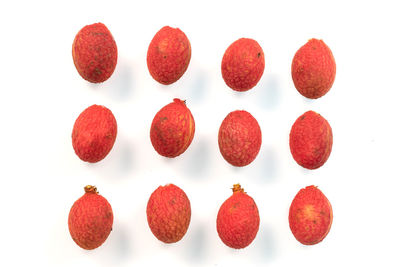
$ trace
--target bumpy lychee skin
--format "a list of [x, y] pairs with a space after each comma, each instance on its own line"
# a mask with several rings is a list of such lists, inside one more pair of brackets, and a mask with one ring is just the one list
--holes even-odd
[[189, 41], [185, 34], [178, 28], [174, 28], [167, 26], [165, 26], [156, 33], [151, 42], [148, 48], [147, 59], [148, 70], [153, 78], [161, 84], [168, 85], [173, 83], [180, 79], [187, 69], [191, 58], [191, 46]]
[[311, 39], [297, 51], [293, 59], [291, 69], [293, 82], [299, 93], [308, 98], [315, 99], [325, 95], [331, 88], [334, 82], [336, 73], [336, 63], [330, 48], [321, 40]]
[[324, 194], [315, 186], [308, 186], [305, 188], [300, 190], [292, 201], [289, 212], [289, 222], [290, 228], [295, 238], [301, 243], [305, 245], [313, 245], [319, 243], [326, 237], [330, 230], [333, 219], [333, 213], [331, 204]]
[[331, 153], [333, 140], [332, 130], [327, 120], [325, 119], [319, 114], [313, 111], [307, 111], [296, 120], [291, 129], [290, 136], [290, 147], [291, 153], [295, 161], [301, 166], [308, 169], [316, 169], [322, 166], [328, 159]]
[[236, 91], [246, 91], [254, 87], [260, 80], [264, 71], [265, 65], [264, 53], [260, 45], [255, 40], [247, 38], [240, 38], [229, 46], [225, 52], [222, 61], [221, 68], [222, 76], [226, 84], [232, 89]]
[[218, 137], [218, 142], [220, 151], [225, 160], [234, 166], [241, 167], [248, 165], [255, 159], [260, 149], [262, 141], [262, 137], [261, 130], [257, 121], [249, 112], [242, 110], [237, 110], [228, 114], [220, 126]]
[[239, 184], [235, 184], [233, 188], [233, 195], [226, 200], [220, 207], [217, 218], [217, 232], [223, 243], [232, 248], [239, 249], [247, 247], [256, 237], [259, 227], [260, 220], [257, 206], [253, 199], [248, 195], [244, 191]]
[[96, 248], [103, 244], [111, 232], [113, 223], [113, 214], [111, 206], [105, 198], [98, 194], [96, 187], [89, 185], [85, 187], [85, 194], [74, 203], [70, 211], [68, 219], [68, 225], [71, 236], [77, 245], [84, 249], [91, 250]]
[[114, 72], [117, 62], [118, 53], [116, 43], [111, 33], [105, 25], [101, 23], [95, 23], [84, 27], [80, 30], [73, 41], [72, 50], [73, 61], [77, 70], [81, 77], [90, 82], [95, 83], [100, 83], [106, 81]]
[[151, 195], [147, 205], [147, 219], [150, 229], [157, 239], [165, 243], [175, 243], [182, 239], [189, 227], [191, 216], [191, 208], [189, 199], [183, 190], [172, 184], [166, 184], [168, 185], [158, 187]]
[[75, 122], [72, 133], [72, 144], [76, 154], [81, 160], [92, 163], [97, 162], [105, 158], [112, 148], [116, 139], [117, 133], [117, 123], [113, 114], [108, 108], [100, 105], [92, 105], [83, 111], [78, 117]]
[[173, 102], [163, 107], [155, 116], [152, 122], [150, 132], [150, 136], [153, 147], [160, 155], [171, 158], [176, 157], [186, 151], [193, 139], [195, 131], [195, 122], [190, 110], [186, 107], [185, 101], [175, 98]]

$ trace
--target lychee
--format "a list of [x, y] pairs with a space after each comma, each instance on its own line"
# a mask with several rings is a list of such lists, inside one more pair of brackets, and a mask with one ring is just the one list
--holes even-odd
[[151, 195], [147, 205], [147, 219], [150, 229], [157, 239], [165, 243], [175, 243], [182, 239], [188, 229], [191, 217], [191, 208], [189, 199], [183, 190], [173, 184], [166, 184], [168, 185], [158, 187]]
[[114, 72], [117, 62], [118, 53], [116, 43], [111, 33], [105, 25], [101, 23], [96, 23], [83, 27], [77, 34], [73, 42], [72, 51], [73, 60], [76, 68], [81, 77], [90, 82], [95, 83], [105, 82]]
[[246, 91], [254, 87], [260, 80], [264, 71], [265, 63], [264, 54], [262, 48], [255, 40], [247, 38], [240, 38], [231, 44], [224, 53], [221, 66], [222, 77], [227, 85], [234, 90], [239, 91]]
[[153, 38], [148, 48], [147, 57], [147, 63], [148, 69], [152, 77], [161, 84], [168, 85], [173, 83], [180, 79], [187, 69], [191, 58], [191, 46], [189, 41], [184, 32], [183, 32], [178, 28], [174, 28], [166, 26], [159, 30]]
[[190, 110], [186, 107], [185, 101], [175, 98], [173, 102], [163, 107], [155, 116], [152, 122], [150, 132], [150, 136], [153, 147], [160, 155], [171, 158], [178, 156], [186, 151], [193, 139], [195, 131], [195, 122]]
[[72, 136], [72, 144], [75, 152], [81, 160], [92, 163], [97, 162], [105, 158], [112, 148], [116, 139], [117, 131], [117, 124], [114, 116], [108, 108], [100, 105], [92, 105], [84, 110], [77, 118], [73, 127]]
[[234, 166], [241, 167], [250, 164], [256, 157], [260, 149], [262, 138], [261, 130], [257, 121], [249, 112], [242, 110], [237, 110], [228, 114], [223, 121], [219, 129], [218, 142], [220, 151], [225, 160]]
[[239, 184], [235, 184], [233, 187], [233, 195], [226, 200], [220, 207], [217, 218], [217, 232], [223, 243], [232, 248], [238, 249], [247, 247], [256, 237], [259, 227], [260, 220], [257, 206], [252, 197], [245, 193]]
[[89, 250], [94, 249], [103, 244], [111, 232], [113, 223], [113, 214], [111, 206], [105, 198], [98, 194], [96, 187], [88, 185], [84, 188], [85, 194], [74, 203], [70, 211], [68, 219], [68, 226], [72, 238], [81, 248]]
[[330, 48], [321, 40], [311, 39], [297, 51], [293, 59], [291, 68], [292, 78], [295, 86], [299, 93], [308, 98], [315, 99], [325, 95], [331, 88], [334, 82], [336, 73], [336, 63]]
[[333, 215], [332, 207], [329, 201], [323, 193], [315, 186], [308, 186], [305, 188], [300, 190], [292, 201], [289, 212], [289, 222], [290, 228], [295, 238], [301, 243], [305, 245], [313, 245], [322, 241], [328, 234], [332, 225]]
[[332, 148], [333, 141], [332, 130], [327, 120], [325, 119], [319, 114], [313, 111], [307, 111], [296, 120], [291, 129], [290, 136], [290, 147], [291, 153], [295, 161], [301, 166], [308, 169], [316, 169], [322, 166], [329, 158]]

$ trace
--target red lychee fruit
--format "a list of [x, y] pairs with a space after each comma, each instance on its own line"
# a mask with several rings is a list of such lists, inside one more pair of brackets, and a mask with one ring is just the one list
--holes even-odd
[[168, 85], [173, 83], [180, 79], [187, 69], [191, 58], [191, 46], [189, 41], [185, 34], [178, 28], [173, 28], [166, 26], [159, 30], [153, 38], [148, 48], [147, 59], [147, 66], [152, 77], [161, 84]]
[[151, 142], [154, 148], [160, 155], [171, 158], [178, 156], [186, 151], [193, 139], [195, 131], [195, 122], [190, 110], [186, 107], [185, 101], [175, 98], [173, 102], [163, 107], [155, 116], [152, 122], [150, 133]]
[[73, 41], [72, 50], [73, 61], [78, 72], [85, 80], [94, 83], [98, 83], [106, 81], [111, 76], [115, 69], [117, 62], [118, 53], [116, 44], [111, 33], [105, 25], [101, 23], [95, 23], [84, 27], [80, 30]]
[[226, 200], [220, 207], [217, 218], [217, 232], [223, 243], [232, 248], [238, 249], [247, 247], [256, 237], [259, 227], [260, 220], [257, 206], [253, 199], [246, 193], [244, 191], [239, 184], [235, 184], [233, 188], [233, 195]]
[[157, 239], [165, 243], [175, 243], [182, 239], [186, 232], [189, 226], [191, 217], [191, 208], [189, 199], [183, 190], [172, 184], [166, 184], [168, 185], [158, 187], [151, 195], [147, 205], [147, 219], [150, 229]]
[[291, 68], [292, 78], [295, 86], [299, 93], [308, 98], [315, 99], [325, 95], [333, 85], [336, 73], [336, 63], [330, 48], [321, 40], [311, 39], [297, 51], [293, 59]]
[[301, 166], [308, 169], [316, 169], [322, 166], [329, 158], [332, 148], [333, 141], [332, 130], [327, 120], [325, 119], [319, 114], [313, 111], [307, 111], [296, 120], [291, 129], [290, 136], [290, 147], [291, 153], [295, 161]]
[[92, 105], [84, 110], [78, 117], [75, 122], [72, 133], [72, 144], [75, 152], [81, 160], [92, 163], [97, 162], [105, 158], [112, 148], [116, 139], [117, 131], [117, 124], [114, 116], [110, 110], [103, 106], [99, 105]]
[[89, 250], [94, 249], [103, 244], [111, 232], [113, 223], [113, 214], [111, 206], [105, 198], [98, 194], [96, 187], [88, 185], [84, 188], [85, 194], [74, 203], [70, 211], [68, 219], [68, 226], [72, 238], [81, 248]]
[[229, 46], [225, 52], [222, 61], [221, 68], [222, 76], [226, 84], [235, 91], [246, 91], [254, 87], [260, 80], [264, 71], [265, 63], [264, 54], [262, 48], [255, 40], [247, 38], [240, 38]]
[[256, 157], [260, 149], [262, 141], [262, 137], [261, 130], [257, 121], [249, 112], [242, 110], [237, 110], [228, 114], [220, 126], [218, 137], [218, 142], [220, 151], [225, 160], [234, 166], [241, 167], [250, 164]]
[[313, 245], [322, 241], [328, 234], [332, 225], [333, 215], [332, 207], [329, 201], [323, 193], [315, 186], [308, 186], [305, 188], [300, 190], [292, 201], [289, 212], [289, 222], [290, 228], [295, 238], [301, 243], [305, 245]]

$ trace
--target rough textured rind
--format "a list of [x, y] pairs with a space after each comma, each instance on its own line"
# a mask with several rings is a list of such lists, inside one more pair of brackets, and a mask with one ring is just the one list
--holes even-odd
[[112, 148], [116, 139], [117, 133], [117, 123], [114, 116], [110, 110], [103, 106], [99, 105], [92, 105], [83, 111], [78, 117], [75, 122], [72, 133], [72, 144], [75, 152], [81, 160], [93, 163], [97, 162], [105, 158]]
[[238, 249], [247, 247], [256, 237], [259, 227], [260, 220], [257, 206], [253, 199], [243, 191], [238, 183], [233, 189], [233, 195], [226, 200], [220, 207], [217, 218], [217, 232], [223, 243], [232, 248]]
[[260, 149], [262, 141], [262, 137], [261, 130], [257, 121], [248, 111], [241, 110], [230, 112], [223, 121], [220, 127], [218, 137], [218, 142], [220, 151], [225, 160], [234, 166], [241, 167], [250, 164], [256, 157]]
[[147, 220], [150, 228], [155, 237], [161, 241], [167, 243], [175, 243], [182, 239], [189, 227], [191, 216], [191, 211], [190, 202], [184, 191], [178, 187], [172, 184], [158, 187], [151, 195], [147, 205]]
[[311, 39], [297, 51], [293, 59], [291, 69], [293, 82], [297, 90], [305, 97], [313, 99], [319, 98], [327, 93], [333, 85], [336, 73], [336, 63], [330, 48], [321, 40]]
[[319, 114], [313, 111], [307, 111], [296, 120], [291, 129], [290, 136], [290, 147], [291, 153], [295, 161], [301, 166], [308, 169], [316, 169], [322, 166], [328, 159], [332, 149], [333, 139], [332, 130], [327, 120], [326, 120]]
[[94, 83], [98, 83], [106, 81], [111, 76], [115, 69], [117, 62], [118, 53], [115, 41], [111, 33], [105, 25], [101, 23], [95, 23], [84, 27], [80, 30], [73, 41], [72, 50], [73, 61], [77, 70], [81, 77], [90, 82]]
[[191, 58], [191, 46], [189, 41], [185, 34], [178, 28], [172, 28], [168, 26], [165, 26], [156, 33], [151, 42], [148, 48], [147, 59], [147, 63], [150, 74], [158, 82], [165, 85], [171, 84], [180, 79], [187, 69]]
[[111, 232], [113, 223], [113, 214], [111, 206], [105, 198], [99, 195], [95, 187], [91, 186], [85, 186], [85, 194], [74, 203], [70, 211], [68, 219], [68, 226], [72, 238], [81, 248], [89, 250], [94, 249], [103, 244]]
[[301, 243], [305, 245], [313, 245], [319, 243], [326, 237], [330, 230], [333, 219], [333, 213], [331, 204], [324, 194], [315, 186], [308, 186], [304, 189], [301, 189], [292, 201], [289, 212], [289, 222], [290, 228], [295, 238]]
[[155, 116], [152, 122], [150, 133], [151, 142], [154, 148], [160, 155], [172, 158], [178, 156], [187, 150], [193, 139], [195, 131], [195, 122], [190, 110], [186, 107], [185, 101], [175, 98], [173, 102], [163, 107]]
[[264, 71], [265, 63], [264, 54], [262, 48], [255, 40], [247, 38], [240, 38], [229, 46], [225, 52], [222, 60], [221, 69], [222, 75], [225, 82], [231, 89], [238, 91], [246, 91], [254, 87], [260, 80]]

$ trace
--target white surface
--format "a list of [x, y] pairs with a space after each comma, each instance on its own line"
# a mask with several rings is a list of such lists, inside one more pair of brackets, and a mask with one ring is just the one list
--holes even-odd
[[[399, 80], [400, 50], [399, 29], [400, 21], [395, 3], [387, 1], [292, 1], [200, 1], [196, 3], [169, 1], [114, 1], [67, 1], [61, 4], [56, 1], [7, 1], [1, 5], [0, 23], [1, 27], [0, 95], [1, 127], [1, 184], [0, 188], [1, 218], [1, 266], [260, 266], [362, 266], [368, 264], [380, 266], [398, 266], [399, 215]], [[81, 79], [73, 65], [71, 47], [74, 36], [82, 26], [100, 21], [106, 24], [116, 40], [119, 54], [118, 64], [112, 77], [103, 84], [93, 85]], [[111, 203], [115, 217], [113, 231], [103, 246], [93, 251], [84, 251], [73, 242], [68, 232], [67, 219], [70, 207], [83, 193], [83, 187], [88, 184], [96, 185], [103, 196]], [[181, 242], [170, 245], [161, 244], [152, 234], [147, 225], [145, 210], [148, 198], [155, 188], [165, 183], [174, 183], [186, 191], [192, 206], [192, 219], [188, 232]], [[291, 60], [297, 49], [312, 37], [324, 39], [333, 52], [337, 65], [336, 80], [330, 92], [319, 100], [306, 100], [294, 88], [290, 74]], [[114, 147], [106, 159], [97, 164], [87, 164], [79, 160], [72, 148], [70, 136], [75, 119], [84, 108], [95, 103], [105, 105], [113, 111], [118, 123], [118, 136]], [[238, 181], [257, 202], [261, 219], [260, 229], [254, 242], [244, 250], [235, 251], [225, 246], [216, 233], [215, 220], [220, 204], [231, 194], [230, 187]], [[289, 205], [299, 189], [311, 184], [318, 185], [332, 203], [334, 215], [331, 231], [323, 242], [314, 246], [303, 246], [295, 240], [290, 231], [287, 220]], [[334, 136], [333, 151], [327, 163], [318, 170], [308, 171], [301, 168], [292, 159], [288, 145], [288, 137], [291, 125], [298, 116], [311, 109], [321, 113], [331, 124]], [[186, 152], [176, 159], [163, 159], [152, 148], [149, 136], [149, 127], [156, 112], [175, 97], [186, 99], [195, 119], [196, 131], [192, 144]], [[192, 44], [192, 57], [188, 70], [180, 80], [171, 86], [161, 86], [148, 73], [146, 62], [147, 47], [155, 33], [164, 25], [182, 28]], [[245, 109], [253, 114], [261, 126], [263, 141], [259, 155], [251, 165], [240, 169], [231, 167], [220, 155], [217, 144], [217, 134], [220, 123], [229, 112], [236, 109]], [[264, 50], [266, 62], [265, 72], [258, 85], [247, 93], [235, 93], [225, 85], [220, 73], [220, 65], [223, 54], [228, 45], [240, 37], [256, 38]]]

